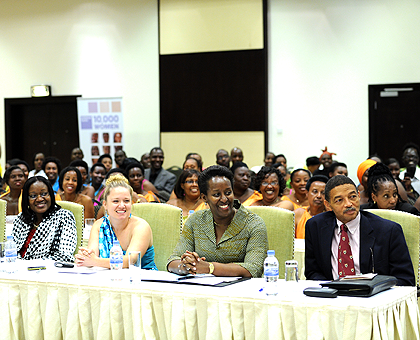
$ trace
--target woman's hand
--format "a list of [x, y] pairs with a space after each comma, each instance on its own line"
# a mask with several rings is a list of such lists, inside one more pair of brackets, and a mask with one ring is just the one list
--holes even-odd
[[201, 273], [201, 271], [197, 271], [197, 266], [200, 270], [202, 267], [202, 262], [205, 261], [205, 257], [199, 257], [199, 255], [195, 252], [186, 251], [181, 257], [180, 263], [178, 266], [180, 270], [180, 273], [187, 274], [192, 274]]
[[81, 247], [80, 247], [78, 252], [79, 253], [75, 255], [75, 261], [77, 266], [84, 266], [91, 267], [95, 265], [94, 262], [98, 257], [95, 254], [93, 250], [87, 248]]

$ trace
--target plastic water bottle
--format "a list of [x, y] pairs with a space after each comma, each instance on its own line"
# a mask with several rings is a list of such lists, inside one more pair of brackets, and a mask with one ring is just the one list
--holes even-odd
[[264, 291], [267, 296], [274, 296], [278, 294], [278, 288], [277, 283], [279, 276], [279, 263], [275, 256], [275, 250], [267, 250], [267, 257], [264, 262], [264, 276], [265, 282]]
[[11, 273], [15, 273], [16, 271], [17, 250], [17, 248], [16, 244], [13, 239], [13, 237], [9, 235], [8, 237], [7, 235], [7, 240], [5, 246], [6, 267], [6, 272], [10, 274]]
[[110, 251], [110, 268], [112, 272], [111, 275], [111, 280], [114, 281], [122, 281], [122, 276], [120, 270], [122, 269], [123, 265], [123, 253], [118, 240], [114, 240], [113, 242], [113, 246]]

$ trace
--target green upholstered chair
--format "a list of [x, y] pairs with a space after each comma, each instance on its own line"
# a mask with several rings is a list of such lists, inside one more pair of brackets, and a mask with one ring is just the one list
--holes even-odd
[[267, 229], [269, 248], [271, 250], [275, 250], [275, 255], [279, 262], [279, 278], [284, 279], [285, 269], [285, 261], [293, 259], [294, 251], [294, 243], [295, 229], [294, 212], [282, 208], [263, 206], [252, 206], [247, 208], [261, 217], [265, 222]]
[[420, 218], [412, 214], [400, 211], [395, 210], [377, 209], [368, 209], [368, 211], [381, 217], [395, 222], [401, 225], [403, 230], [406, 241], [408, 247], [414, 270], [417, 286], [419, 286], [419, 260], [420, 254], [419, 250], [420, 238]]
[[6, 241], [6, 216], [7, 202], [4, 200], [0, 199], [0, 242], [2, 242]]
[[166, 271], [167, 260], [172, 253], [179, 240], [182, 223], [182, 209], [171, 205], [160, 203], [137, 203], [132, 205], [132, 214], [142, 218], [148, 222], [152, 230], [153, 236], [153, 241], [155, 253], [155, 264], [159, 270]]
[[77, 235], [77, 242], [76, 249], [74, 253], [75, 254], [77, 254], [79, 248], [82, 244], [83, 231], [84, 227], [84, 206], [80, 204], [72, 202], [64, 201], [57, 201], [55, 202], [63, 208], [72, 212], [75, 218], [76, 223]]

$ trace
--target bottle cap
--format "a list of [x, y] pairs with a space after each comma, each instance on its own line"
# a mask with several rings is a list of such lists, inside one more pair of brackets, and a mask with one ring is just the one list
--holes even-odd
[[189, 215], [193, 214], [195, 211], [193, 210], [189, 210]]
[[120, 245], [118, 240], [113, 240], [113, 245], [118, 245], [119, 246]]
[[272, 256], [270, 255], [274, 256], [275, 255], [275, 251], [273, 250], [268, 250], [267, 253], [268, 256]]
[[7, 241], [13, 241], [13, 236], [12, 235], [8, 235], [7, 237]]

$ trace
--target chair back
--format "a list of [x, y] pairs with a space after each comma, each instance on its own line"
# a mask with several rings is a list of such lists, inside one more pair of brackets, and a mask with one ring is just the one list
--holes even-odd
[[82, 245], [82, 241], [84, 225], [84, 206], [80, 204], [72, 202], [66, 201], [57, 201], [55, 202], [63, 208], [72, 212], [75, 218], [76, 223], [77, 235], [77, 241], [76, 248], [74, 254], [77, 254], [80, 246]]
[[285, 261], [293, 259], [294, 253], [294, 239], [295, 231], [294, 212], [284, 209], [275, 207], [263, 206], [251, 206], [246, 208], [259, 216], [264, 220], [267, 228], [268, 242], [270, 250], [275, 250], [275, 255], [279, 262], [279, 278], [284, 279], [285, 275]]
[[167, 260], [173, 252], [178, 242], [182, 225], [182, 209], [171, 205], [160, 203], [136, 203], [132, 205], [132, 215], [142, 218], [148, 222], [152, 230], [153, 236], [153, 242], [155, 253], [155, 264], [159, 270], [166, 271]]
[[419, 249], [420, 241], [420, 219], [418, 216], [408, 213], [400, 211], [395, 210], [377, 209], [367, 209], [366, 211], [370, 212], [376, 215], [381, 217], [395, 222], [401, 225], [404, 233], [405, 238], [413, 266], [417, 286], [419, 286], [419, 263], [420, 253]]
[[0, 199], [0, 242], [2, 242], [6, 241], [6, 220], [7, 202], [4, 200]]

